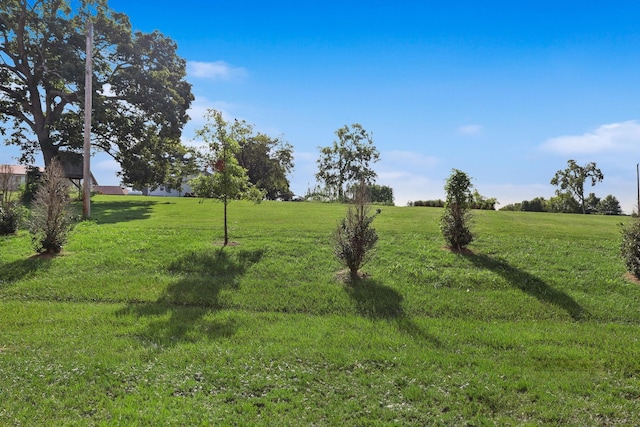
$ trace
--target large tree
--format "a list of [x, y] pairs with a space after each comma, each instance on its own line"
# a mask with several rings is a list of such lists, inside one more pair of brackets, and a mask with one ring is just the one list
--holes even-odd
[[590, 178], [592, 187], [598, 182], [601, 182], [605, 177], [597, 167], [595, 162], [591, 162], [583, 166], [578, 165], [574, 160], [570, 159], [567, 163], [567, 168], [563, 170], [558, 170], [550, 182], [551, 184], [559, 187], [559, 190], [556, 191], [559, 196], [562, 192], [567, 192], [574, 196], [581, 205], [581, 209], [583, 214], [587, 213], [584, 191], [585, 181]]
[[186, 112], [193, 98], [190, 84], [185, 81], [186, 62], [176, 54], [177, 44], [157, 31], [151, 33], [133, 32], [127, 15], [110, 10], [106, 0], [3, 0], [0, 12], [0, 121], [3, 125], [0, 130], [5, 136], [5, 143], [20, 146], [22, 163], [33, 163], [36, 153], [41, 153], [46, 167], [60, 152], [81, 152], [83, 144], [86, 31], [90, 19], [93, 23], [94, 33], [92, 97], [93, 101], [92, 145], [112, 156], [122, 167], [121, 178], [125, 183], [139, 187], [161, 183], [189, 158], [180, 140], [181, 130], [188, 119]]
[[279, 138], [274, 138], [262, 133], [253, 134], [253, 127], [241, 121], [250, 132], [238, 141], [240, 146], [237, 156], [240, 165], [246, 169], [251, 183], [261, 190], [265, 192], [265, 197], [269, 200], [283, 199], [290, 200], [293, 196], [290, 189], [290, 183], [287, 176], [293, 169], [293, 147]]
[[344, 201], [346, 186], [362, 182], [370, 185], [376, 177], [376, 172], [372, 169], [371, 164], [379, 161], [379, 153], [373, 143], [372, 137], [360, 124], [356, 123], [350, 127], [346, 125], [335, 132], [338, 139], [330, 146], [320, 148], [320, 156], [317, 162], [319, 168], [315, 178], [322, 183], [336, 195], [339, 201]]

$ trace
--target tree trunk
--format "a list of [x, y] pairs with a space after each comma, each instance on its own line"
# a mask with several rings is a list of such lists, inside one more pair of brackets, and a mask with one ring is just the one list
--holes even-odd
[[223, 246], [227, 246], [228, 244], [228, 238], [227, 219], [227, 196], [225, 195], [223, 199], [224, 209], [224, 241]]

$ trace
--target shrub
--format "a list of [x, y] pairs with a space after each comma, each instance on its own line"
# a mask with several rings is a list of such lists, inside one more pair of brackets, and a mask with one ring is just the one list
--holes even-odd
[[636, 278], [640, 279], [640, 219], [636, 218], [627, 225], [622, 227], [622, 240], [620, 249], [623, 260], [628, 271]]
[[451, 248], [459, 251], [466, 247], [473, 239], [473, 235], [468, 226], [470, 219], [469, 207], [472, 200], [471, 185], [470, 177], [465, 173], [457, 169], [453, 169], [453, 173], [447, 180], [445, 186], [445, 190], [447, 194], [445, 207], [441, 219], [441, 231], [445, 239]]
[[351, 281], [353, 282], [358, 279], [358, 270], [371, 258], [373, 249], [378, 239], [378, 236], [375, 230], [371, 225], [376, 215], [380, 213], [378, 209], [375, 215], [370, 215], [370, 209], [366, 198], [367, 193], [366, 186], [361, 184], [358, 191], [355, 196], [354, 203], [348, 207], [346, 216], [339, 223], [333, 234], [334, 249], [334, 253], [340, 262], [349, 269]]
[[34, 199], [38, 189], [41, 184], [43, 174], [37, 166], [30, 166], [27, 170], [26, 176], [26, 180], [25, 184], [20, 187], [21, 196], [21, 202], [25, 205], [30, 205]]
[[0, 205], [0, 235], [6, 235], [15, 233], [18, 229], [25, 215], [25, 209], [16, 202], [8, 202]]
[[47, 168], [43, 176], [41, 185], [37, 189], [32, 205], [32, 211], [30, 227], [34, 249], [39, 253], [59, 253], [66, 242], [71, 222], [71, 217], [68, 211], [69, 201], [69, 191], [68, 184], [64, 176], [64, 171], [58, 161], [54, 160]]

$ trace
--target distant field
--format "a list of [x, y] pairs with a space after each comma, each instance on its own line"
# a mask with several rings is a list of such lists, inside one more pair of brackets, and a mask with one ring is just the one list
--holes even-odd
[[225, 248], [213, 244], [222, 240], [222, 205], [211, 201], [199, 203], [198, 199], [98, 196], [92, 202], [93, 219], [76, 225], [62, 255], [51, 259], [34, 257], [27, 231], [0, 239], [0, 425], [211, 425], [232, 424], [309, 425], [414, 424], [418, 425], [553, 424], [586, 425], [640, 424], [640, 285], [628, 281], [618, 253], [621, 217], [519, 212], [474, 211], [472, 254], [460, 255], [444, 250], [438, 227], [439, 208], [384, 207], [374, 223], [380, 237], [376, 258], [364, 268], [370, 278], [350, 287], [334, 279], [340, 267], [332, 255], [329, 235], [346, 206], [334, 204], [267, 202], [257, 205], [236, 201], [229, 205], [230, 239], [239, 245]]

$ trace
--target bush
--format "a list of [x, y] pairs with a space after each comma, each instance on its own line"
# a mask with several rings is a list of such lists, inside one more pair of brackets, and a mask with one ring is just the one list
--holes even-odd
[[38, 167], [34, 166], [30, 166], [27, 170], [26, 177], [26, 182], [20, 188], [21, 198], [21, 202], [25, 205], [30, 205], [34, 199], [38, 189], [42, 182], [42, 178], [43, 174]]
[[636, 278], [640, 279], [640, 219], [636, 218], [629, 224], [622, 227], [622, 240], [620, 249], [623, 260], [628, 271]]
[[453, 169], [453, 174], [446, 180], [445, 190], [447, 194], [445, 208], [441, 218], [441, 231], [445, 239], [451, 248], [459, 251], [466, 247], [473, 239], [473, 235], [468, 226], [470, 219], [469, 207], [472, 200], [471, 185], [471, 179], [467, 174], [457, 169]]
[[368, 205], [366, 195], [367, 193], [366, 186], [361, 184], [360, 189], [355, 196], [354, 204], [349, 206], [346, 217], [341, 220], [333, 233], [334, 253], [340, 262], [349, 269], [351, 281], [353, 282], [358, 279], [358, 271], [371, 257], [373, 249], [378, 239], [378, 236], [375, 230], [371, 225], [376, 215], [380, 213], [378, 209], [375, 215], [370, 215], [370, 209]]
[[6, 235], [15, 233], [18, 229], [25, 215], [25, 209], [16, 202], [9, 202], [0, 206], [0, 235]]
[[54, 160], [47, 168], [43, 176], [41, 185], [39, 186], [32, 204], [32, 211], [30, 227], [34, 249], [39, 253], [59, 253], [66, 242], [71, 222], [71, 217], [68, 211], [69, 199], [69, 191], [68, 184], [64, 176], [64, 171], [58, 161]]

